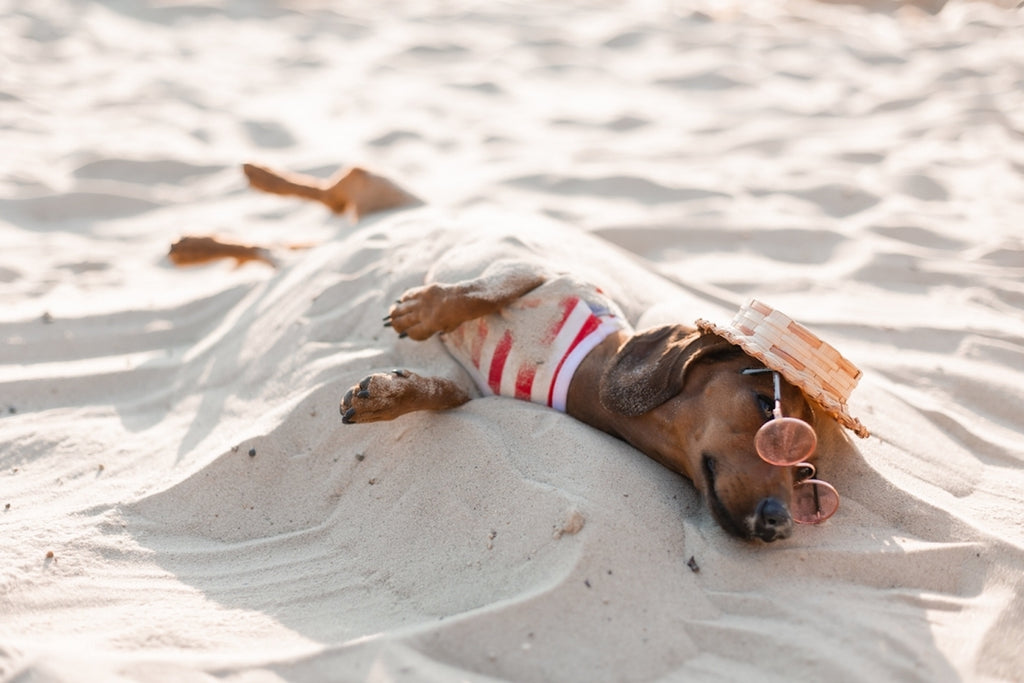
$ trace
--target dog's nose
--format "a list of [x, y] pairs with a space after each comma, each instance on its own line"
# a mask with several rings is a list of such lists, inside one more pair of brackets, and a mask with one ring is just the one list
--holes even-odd
[[769, 542], [789, 537], [792, 533], [793, 523], [790, 513], [785, 506], [777, 498], [765, 498], [758, 504], [755, 515], [754, 535], [764, 541]]

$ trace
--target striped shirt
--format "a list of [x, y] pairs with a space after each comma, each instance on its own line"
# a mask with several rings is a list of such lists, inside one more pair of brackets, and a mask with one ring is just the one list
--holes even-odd
[[564, 412], [570, 382], [584, 357], [613, 332], [631, 329], [618, 307], [597, 288], [568, 276], [562, 276], [546, 282], [496, 313], [469, 321], [441, 337], [448, 350], [470, 374], [483, 394], [507, 396], [542, 404]]

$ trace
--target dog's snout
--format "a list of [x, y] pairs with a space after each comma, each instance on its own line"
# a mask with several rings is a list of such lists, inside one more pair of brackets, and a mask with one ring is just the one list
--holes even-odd
[[774, 497], [764, 499], [758, 504], [755, 514], [754, 535], [764, 541], [769, 542], [790, 537], [793, 527], [793, 520], [785, 505]]

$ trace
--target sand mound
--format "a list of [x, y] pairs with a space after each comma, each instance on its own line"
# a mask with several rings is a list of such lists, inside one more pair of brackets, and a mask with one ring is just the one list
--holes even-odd
[[[602, 3], [548, 7], [455, 3], [347, 8], [319, 2], [87, 3], [66, 0], [0, 11], [0, 138], [6, 151], [0, 181], [0, 676], [2, 680], [890, 680], [1018, 680], [1024, 667], [1024, 411], [1024, 243], [1016, 222], [1024, 200], [1024, 24], [1019, 13], [980, 3], [951, 3], [939, 13], [873, 13], [853, 6]], [[380, 323], [390, 301], [421, 279], [441, 253], [480, 231], [542, 243], [614, 292], [638, 326], [723, 315], [753, 294], [818, 331], [866, 372], [852, 405], [874, 436], [858, 444], [826, 432], [842, 452], [826, 473], [844, 498], [835, 518], [768, 547], [737, 543], [718, 529], [691, 486], [624, 444], [550, 410], [492, 397], [442, 415], [411, 415], [389, 424], [342, 426], [336, 407], [343, 390], [370, 371], [398, 366], [457, 373], [438, 342], [399, 340]], [[398, 177], [433, 206], [350, 224], [321, 207], [248, 192], [238, 164], [248, 159], [326, 176], [340, 163], [360, 162]], [[316, 243], [309, 251], [278, 250], [282, 266], [217, 264], [179, 271], [164, 259], [168, 246], [184, 233], [213, 233], [260, 244]]]

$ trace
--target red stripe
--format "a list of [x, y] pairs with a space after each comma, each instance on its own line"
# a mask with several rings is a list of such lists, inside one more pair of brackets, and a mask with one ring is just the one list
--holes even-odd
[[530, 400], [537, 367], [531, 364], [521, 366], [517, 374], [515, 390], [515, 398], [523, 400]]
[[495, 349], [490, 368], [488, 382], [490, 387], [495, 394], [500, 394], [501, 380], [505, 364], [512, 346], [512, 336], [510, 331], [507, 329]]
[[479, 318], [477, 322], [477, 328], [475, 336], [471, 338], [470, 359], [473, 365], [479, 369], [481, 360], [482, 349], [486, 338], [489, 332], [489, 328], [484, 318]]
[[595, 315], [591, 314], [586, 320], [566, 352], [559, 361], [558, 365], [553, 375], [549, 393], [547, 405], [551, 407], [553, 399], [553, 392], [562, 368], [567, 358], [582, 340], [594, 332], [600, 325], [600, 321]]
[[548, 334], [544, 342], [545, 344], [549, 344], [553, 342], [562, 329], [580, 300], [578, 297], [573, 296], [563, 299], [560, 303], [563, 308], [562, 316], [559, 321], [549, 329]]
[[460, 326], [454, 330], [451, 334], [454, 338], [457, 345], [465, 347], [466, 339], [466, 326]]

